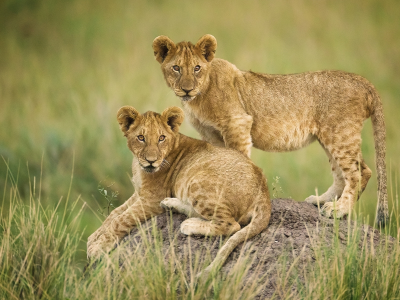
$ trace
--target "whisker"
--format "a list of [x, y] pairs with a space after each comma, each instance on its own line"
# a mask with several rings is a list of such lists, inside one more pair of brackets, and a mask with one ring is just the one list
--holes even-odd
[[164, 159], [161, 164], [162, 168], [166, 168], [167, 167]]
[[166, 168], [170, 167], [170, 165], [168, 161], [164, 159], [160, 165], [160, 168]]

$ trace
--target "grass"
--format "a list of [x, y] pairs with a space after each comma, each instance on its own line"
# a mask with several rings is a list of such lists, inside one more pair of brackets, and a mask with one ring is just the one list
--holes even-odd
[[[340, 69], [363, 75], [375, 85], [383, 100], [387, 129], [387, 159], [389, 182], [390, 208], [393, 213], [392, 232], [397, 232], [400, 215], [400, 207], [397, 195], [400, 169], [398, 123], [400, 88], [397, 81], [400, 64], [400, 3], [394, 0], [332, 1], [303, 0], [238, 2], [205, 0], [201, 2], [151, 0], [119, 1], [4, 0], [0, 3], [0, 154], [6, 162], [0, 162], [0, 186], [4, 186], [1, 219], [8, 222], [1, 241], [4, 248], [1, 259], [14, 259], [8, 272], [21, 271], [12, 293], [17, 297], [42, 289], [48, 292], [51, 288], [41, 276], [50, 272], [63, 279], [52, 286], [73, 286], [78, 281], [79, 271], [72, 268], [70, 277], [61, 273], [70, 270], [65, 259], [69, 258], [79, 264], [85, 257], [86, 237], [99, 227], [104, 218], [94, 213], [105, 205], [103, 196], [97, 191], [98, 182], [113, 183], [112, 192], [119, 192], [117, 207], [133, 193], [129, 177], [132, 157], [118, 128], [115, 115], [120, 106], [131, 105], [143, 112], [147, 110], [161, 111], [169, 106], [180, 106], [179, 101], [167, 87], [152, 52], [151, 43], [156, 36], [164, 34], [176, 41], [187, 40], [194, 42], [205, 33], [212, 33], [218, 40], [217, 57], [227, 59], [242, 69], [273, 73], [291, 73], [323, 69]], [[292, 153], [266, 153], [255, 149], [252, 154], [253, 161], [262, 168], [271, 185], [279, 176], [278, 196], [303, 200], [317, 189], [320, 195], [332, 182], [327, 158], [317, 143]], [[355, 209], [359, 217], [373, 220], [376, 204], [376, 179], [374, 174]], [[24, 260], [29, 264], [33, 258], [33, 251], [43, 251], [29, 239], [29, 235], [44, 241], [57, 239], [59, 244], [46, 245], [41, 260], [52, 260], [35, 273], [38, 277], [30, 277], [21, 264]], [[364, 159], [374, 172], [374, 149], [371, 124], [367, 121], [362, 135]], [[181, 128], [183, 133], [195, 137], [199, 134], [186, 122]], [[69, 223], [86, 203], [75, 223]], [[66, 199], [77, 199], [74, 208]], [[8, 167], [16, 180], [10, 182]], [[68, 251], [64, 246], [67, 240], [72, 243]], [[71, 171], [74, 167], [74, 179], [71, 187]], [[43, 224], [57, 224], [57, 229]], [[0, 284], [7, 286], [3, 276]], [[15, 252], [20, 256], [9, 256]], [[399, 258], [388, 256], [395, 261]]]
[[400, 295], [400, 282], [397, 277], [400, 270], [400, 249], [398, 241], [399, 234], [393, 245], [387, 238], [378, 246], [374, 245], [373, 240], [373, 234], [368, 238], [366, 231], [364, 234], [356, 227], [349, 230], [349, 234], [347, 238], [345, 247], [340, 246], [340, 240], [337, 235], [333, 240], [331, 246], [318, 243], [318, 239], [312, 236], [312, 246], [315, 256], [315, 264], [309, 270], [309, 272], [304, 272], [305, 284], [302, 288], [301, 293], [301, 299], [399, 299]]
[[[168, 263], [164, 263], [165, 254], [162, 250], [163, 239], [154, 222], [149, 234], [142, 228], [139, 233], [143, 242], [132, 254], [121, 247], [97, 264], [96, 268], [89, 266], [85, 274], [77, 264], [76, 255], [84, 231], [78, 227], [82, 217], [83, 206], [76, 214], [75, 209], [79, 202], [78, 198], [63, 209], [64, 213], [59, 215], [60, 200], [55, 208], [44, 208], [39, 197], [34, 194], [35, 186], [31, 186], [31, 192], [28, 206], [22, 199], [12, 177], [11, 189], [6, 191], [9, 195], [10, 209], [5, 212], [2, 207], [0, 218], [0, 229], [3, 234], [0, 240], [0, 298], [17, 299], [141, 299], [229, 299], [252, 299], [263, 285], [262, 276], [253, 276], [253, 283], [245, 286], [241, 282], [248, 271], [248, 266], [244, 261], [233, 268], [231, 273], [223, 278], [219, 275], [198, 286], [194, 285], [194, 275], [211, 261], [202, 259], [205, 253], [189, 253], [191, 266], [189, 274], [184, 262], [170, 250]], [[170, 243], [174, 243], [172, 235]], [[123, 261], [123, 268], [119, 267]]]
[[[43, 207], [36, 185], [31, 183], [29, 200], [22, 198], [15, 183], [15, 179], [10, 172], [8, 188], [3, 191], [11, 204], [7, 210], [2, 205], [0, 215], [0, 298], [9, 299], [193, 299], [253, 299], [268, 283], [270, 277], [275, 276], [275, 293], [271, 299], [400, 299], [400, 246], [398, 239], [393, 242], [386, 236], [380, 245], [373, 244], [373, 237], [369, 238], [360, 231], [358, 227], [350, 227], [346, 245], [342, 245], [339, 234], [334, 234], [330, 244], [321, 243], [319, 239], [320, 235], [309, 233], [315, 261], [299, 267], [297, 259], [290, 264], [284, 252], [278, 260], [275, 272], [260, 273], [257, 269], [254, 273], [248, 273], [252, 264], [248, 255], [253, 249], [244, 254], [227, 274], [220, 272], [205, 281], [196, 281], [193, 276], [211, 262], [208, 253], [200, 250], [193, 252], [186, 248], [186, 259], [182, 259], [173, 251], [176, 244], [175, 236], [171, 231], [168, 237], [171, 245], [167, 250], [163, 249], [163, 237], [155, 222], [147, 229], [140, 227], [138, 233], [142, 242], [132, 250], [120, 246], [109, 255], [83, 272], [77, 256], [84, 231], [79, 227], [85, 203], [75, 212], [81, 200], [69, 201], [61, 210], [62, 198], [52, 207]], [[329, 230], [333, 229], [321, 227], [320, 231]]]

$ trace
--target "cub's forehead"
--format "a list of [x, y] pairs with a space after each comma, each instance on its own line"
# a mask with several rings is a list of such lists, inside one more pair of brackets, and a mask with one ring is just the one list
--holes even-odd
[[138, 130], [139, 130], [141, 134], [159, 134], [166, 131], [166, 127], [165, 123], [162, 119], [160, 114], [150, 111], [148, 111], [141, 116], [141, 121], [139, 127], [138, 125]]
[[181, 65], [186, 64], [193, 63], [197, 63], [200, 59], [200, 53], [196, 53], [199, 51], [198, 50], [191, 42], [181, 42], [176, 45], [175, 59], [176, 57], [176, 63]]

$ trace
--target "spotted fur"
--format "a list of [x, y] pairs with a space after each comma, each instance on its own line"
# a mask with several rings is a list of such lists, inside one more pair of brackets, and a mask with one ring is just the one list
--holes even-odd
[[244, 155], [231, 149], [213, 146], [206, 142], [190, 138], [179, 133], [179, 127], [183, 120], [183, 111], [176, 107], [168, 108], [161, 114], [150, 112], [141, 115], [133, 107], [125, 106], [120, 109], [117, 115], [120, 127], [127, 139], [128, 146], [134, 155], [132, 167], [135, 192], [124, 204], [114, 210], [98, 230], [89, 237], [87, 254], [89, 258], [96, 257], [108, 252], [138, 223], [171, 209], [190, 216], [181, 224], [181, 231], [188, 235], [198, 234], [203, 235], [232, 235], [221, 249], [214, 261], [204, 272], [221, 267], [227, 257], [237, 245], [257, 234], [267, 227], [271, 212], [270, 200], [267, 184], [261, 169], [256, 166]]
[[[183, 108], [192, 125], [198, 130], [203, 139], [215, 145], [236, 149], [250, 157], [252, 146], [265, 151], [290, 151], [299, 149], [317, 140], [327, 153], [333, 173], [334, 182], [327, 192], [318, 197], [312, 195], [305, 200], [311, 203], [323, 205], [323, 210], [326, 214], [341, 217], [350, 213], [355, 203], [364, 189], [371, 175], [371, 171], [363, 160], [361, 152], [361, 131], [364, 120], [371, 118], [374, 131], [379, 204], [377, 218], [379, 224], [384, 225], [388, 217], [385, 156], [385, 126], [381, 101], [373, 85], [361, 76], [340, 71], [323, 71], [284, 75], [261, 74], [250, 71], [241, 71], [234, 65], [225, 60], [213, 58], [218, 44], [212, 35], [205, 35], [194, 45], [188, 41], [175, 44], [166, 36], [157, 37], [153, 43], [154, 52], [168, 85], [182, 101]], [[179, 73], [173, 70], [174, 65], [179, 67]], [[200, 66], [200, 71], [195, 71], [195, 66]], [[190, 93], [183, 92], [191, 88]], [[168, 45], [162, 49], [161, 44]]]

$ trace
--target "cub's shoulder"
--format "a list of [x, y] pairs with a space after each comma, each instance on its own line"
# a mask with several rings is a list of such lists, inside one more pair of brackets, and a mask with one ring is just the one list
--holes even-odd
[[215, 70], [219, 71], [219, 72], [224, 74], [235, 73], [240, 73], [241, 71], [233, 64], [226, 60], [218, 58], [215, 58], [211, 63], [212, 68]]

